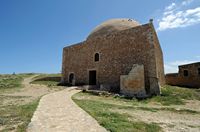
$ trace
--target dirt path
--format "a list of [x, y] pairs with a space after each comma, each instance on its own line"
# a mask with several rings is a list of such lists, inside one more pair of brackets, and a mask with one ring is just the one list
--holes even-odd
[[79, 107], [72, 101], [71, 96], [76, 93], [80, 91], [76, 90], [75, 91], [75, 87], [71, 88], [68, 88], [64, 90], [43, 96], [36, 111], [33, 116], [31, 122], [28, 127], [28, 132], [44, 131], [53, 132], [101, 132], [105, 132], [106, 130], [97, 123], [97, 121]]
[[[21, 105], [31, 102], [36, 99], [37, 99], [46, 94], [54, 92], [60, 90], [55, 88], [53, 89], [51, 89], [44, 85], [34, 84], [30, 84], [30, 83], [36, 75], [34, 76], [32, 76], [24, 79], [22, 83], [23, 86], [24, 87], [16, 91], [8, 93], [1, 94], [1, 96], [4, 96], [4, 98], [9, 97], [9, 99], [4, 99], [4, 102], [3, 100], [2, 105], [18, 104]], [[19, 99], [14, 99], [16, 98], [21, 98]]]
[[26, 96], [35, 97], [39, 97], [45, 94], [50, 92], [50, 90], [47, 86], [43, 85], [35, 84], [30, 84], [34, 77], [38, 75], [35, 75], [28, 78], [25, 78], [22, 83], [23, 86], [24, 84], [24, 87], [18, 91], [13, 93], [7, 94], [5, 95], [14, 96]]

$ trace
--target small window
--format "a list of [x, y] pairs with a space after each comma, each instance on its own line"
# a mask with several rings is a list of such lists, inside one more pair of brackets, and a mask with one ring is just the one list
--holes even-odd
[[99, 53], [95, 53], [95, 62], [99, 61]]
[[188, 76], [188, 70], [184, 70], [184, 76]]
[[200, 75], [200, 68], [198, 68], [198, 75]]

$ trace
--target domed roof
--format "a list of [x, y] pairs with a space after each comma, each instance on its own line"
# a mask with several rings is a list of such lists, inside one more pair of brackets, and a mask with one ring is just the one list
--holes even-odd
[[96, 37], [108, 34], [115, 32], [124, 30], [135, 27], [141, 25], [138, 22], [132, 19], [124, 18], [120, 18], [122, 19], [111, 19], [107, 21], [106, 21], [99, 25], [89, 34], [88, 39], [95, 37]]

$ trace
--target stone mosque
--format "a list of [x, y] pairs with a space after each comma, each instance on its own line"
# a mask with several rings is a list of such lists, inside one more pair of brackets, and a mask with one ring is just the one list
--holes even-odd
[[141, 24], [133, 19], [125, 18], [115, 19], [108, 20], [97, 26], [89, 35], [85, 40], [79, 43], [68, 46], [63, 48], [62, 75], [62, 81], [67, 84], [74, 85], [82, 85], [93, 86], [100, 90], [105, 90], [111, 92], [119, 92], [126, 95], [136, 96], [155, 95], [159, 95], [161, 91], [160, 92], [160, 87], [165, 84], [164, 68], [163, 59], [163, 55], [162, 51], [152, 19], [146, 24]]

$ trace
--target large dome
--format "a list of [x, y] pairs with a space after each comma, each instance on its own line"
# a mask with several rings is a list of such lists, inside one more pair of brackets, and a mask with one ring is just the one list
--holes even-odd
[[104, 35], [119, 31], [125, 30], [133, 27], [139, 26], [140, 24], [136, 21], [132, 19], [124, 18], [120, 19], [111, 19], [107, 21], [106, 21], [99, 25], [89, 34], [88, 39]]

